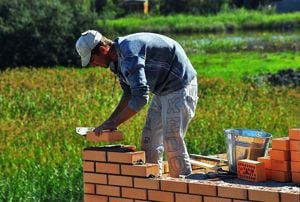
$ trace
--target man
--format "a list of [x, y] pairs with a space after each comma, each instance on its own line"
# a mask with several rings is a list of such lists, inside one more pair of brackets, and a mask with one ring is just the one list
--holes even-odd
[[100, 33], [94, 30], [88, 30], [82, 34], [76, 43], [76, 49], [81, 57], [82, 66], [88, 65], [93, 66], [110, 67], [111, 71], [118, 76], [120, 84], [123, 90], [123, 95], [112, 115], [103, 123], [93, 131], [98, 135], [105, 129], [115, 129], [122, 123], [128, 120], [143, 108], [142, 107], [149, 101], [149, 94], [151, 91], [154, 95], [149, 108], [145, 125], [143, 130], [141, 142], [141, 148], [145, 151], [147, 163], [158, 163], [162, 171], [163, 152], [165, 151], [168, 160], [170, 172], [170, 176], [177, 177], [180, 175], [188, 175], [192, 172], [189, 157], [185, 143], [184, 138], [188, 125], [194, 114], [198, 98], [197, 95], [197, 85], [196, 72], [193, 67], [183, 49], [177, 42], [165, 36], [152, 33], [138, 33], [120, 37], [113, 41], [109, 40]]

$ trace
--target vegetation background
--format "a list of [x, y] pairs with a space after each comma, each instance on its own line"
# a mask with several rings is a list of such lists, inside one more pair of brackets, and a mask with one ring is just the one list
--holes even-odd
[[[90, 29], [96, 29], [113, 38], [121, 35], [139, 31], [151, 31], [165, 34], [177, 40], [182, 44], [198, 73], [199, 91], [199, 99], [196, 115], [190, 125], [186, 138], [189, 152], [206, 155], [226, 152], [226, 148], [223, 130], [227, 128], [258, 128], [271, 133], [275, 137], [287, 136], [287, 129], [300, 126], [300, 92], [299, 85], [270, 85], [266, 79], [268, 74], [275, 74], [278, 70], [289, 69], [300, 72], [299, 37], [300, 16], [299, 12], [280, 14], [269, 8], [270, 1], [253, 1], [242, 8], [240, 2], [227, 0], [211, 1], [178, 0], [176, 4], [168, 0], [149, 0], [150, 11], [148, 15], [134, 14], [128, 15], [123, 8], [121, 0], [69, 0], [65, 1], [31, 0], [26, 1], [10, 0], [1, 0], [0, 5], [0, 175], [0, 201], [82, 201], [83, 197], [82, 166], [81, 152], [86, 146], [103, 145], [98, 143], [91, 143], [76, 135], [74, 129], [78, 126], [94, 126], [105, 120], [112, 111], [122, 93], [112, 74], [105, 69], [79, 67], [80, 61], [75, 50], [74, 44], [81, 32]], [[125, 134], [125, 140], [119, 143], [140, 145], [139, 139], [147, 111], [147, 106], [135, 117], [120, 127]]]

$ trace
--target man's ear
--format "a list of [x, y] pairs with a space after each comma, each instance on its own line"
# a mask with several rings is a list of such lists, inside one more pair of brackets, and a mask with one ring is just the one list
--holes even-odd
[[105, 46], [100, 46], [99, 49], [102, 54], [107, 55], [108, 54], [109, 48]]

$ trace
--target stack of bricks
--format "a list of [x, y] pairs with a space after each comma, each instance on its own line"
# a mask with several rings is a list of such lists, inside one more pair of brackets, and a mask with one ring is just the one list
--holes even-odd
[[294, 128], [289, 130], [289, 137], [274, 138], [272, 141], [272, 149], [269, 150], [269, 156], [265, 157], [259, 157], [258, 160], [259, 162], [263, 162], [265, 166], [265, 171], [267, 179], [282, 182], [289, 182], [291, 181], [296, 183], [300, 183], [300, 129]]
[[287, 201], [300, 202], [300, 189], [287, 190], [283, 190], [276, 188], [263, 188], [256, 186], [225, 183], [220, 181], [198, 180], [184, 179], [180, 178], [162, 177], [151, 178], [149, 175], [155, 176], [158, 175], [159, 169], [157, 164], [143, 164], [139, 162], [146, 161], [144, 151], [122, 152], [101, 151], [101, 147], [95, 147], [93, 148], [86, 148], [83, 153], [84, 200], [86, 202], [142, 202], [151, 201], [174, 202], [181, 202], [185, 201], [194, 202], [213, 202], [217, 201], [224, 202], [257, 201], [270, 201], [274, 202]]
[[289, 129], [290, 148], [291, 156], [291, 167], [292, 181], [296, 183], [300, 183], [300, 128], [292, 128], [294, 129]]

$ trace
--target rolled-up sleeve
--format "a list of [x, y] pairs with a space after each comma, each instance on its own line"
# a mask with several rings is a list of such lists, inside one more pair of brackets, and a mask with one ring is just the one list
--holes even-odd
[[146, 105], [149, 99], [149, 87], [147, 84], [146, 76], [144, 66], [145, 68], [145, 61], [144, 57], [136, 56], [130, 56], [132, 57], [127, 57], [123, 62], [122, 67], [124, 68], [124, 72], [123, 72], [129, 83], [131, 98], [128, 103], [129, 107], [135, 111], [139, 111], [144, 105]]

